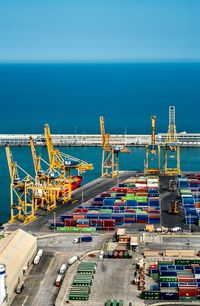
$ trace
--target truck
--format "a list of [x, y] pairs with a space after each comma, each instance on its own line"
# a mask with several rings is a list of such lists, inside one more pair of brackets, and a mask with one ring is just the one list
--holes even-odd
[[55, 285], [56, 287], [60, 287], [63, 279], [63, 276], [62, 275], [58, 275], [55, 281]]
[[66, 272], [67, 266], [66, 264], [62, 264], [62, 265], [59, 270], [60, 275], [61, 274], [64, 274]]
[[178, 215], [179, 213], [178, 205], [178, 201], [174, 200], [173, 199], [170, 203], [168, 213], [174, 215]]
[[16, 293], [19, 294], [21, 293], [24, 287], [24, 282], [22, 282], [24, 281], [20, 282], [17, 286], [15, 290]]
[[36, 266], [39, 262], [41, 257], [38, 255], [36, 255], [33, 262]]
[[89, 242], [93, 241], [92, 240], [92, 236], [82, 236], [84, 237], [79, 237], [74, 239], [74, 243]]

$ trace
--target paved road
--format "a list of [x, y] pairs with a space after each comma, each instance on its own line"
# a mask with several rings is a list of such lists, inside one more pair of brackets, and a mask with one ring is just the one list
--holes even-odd
[[178, 195], [178, 191], [177, 188], [174, 192], [170, 192], [168, 191], [169, 181], [171, 179], [175, 179], [175, 177], [169, 176], [161, 176], [160, 179], [160, 197], [161, 211], [162, 209], [161, 216], [161, 222], [162, 226], [168, 227], [171, 228], [176, 226], [184, 228], [183, 227], [185, 226], [184, 221], [184, 216], [181, 210], [180, 211], [178, 215], [170, 215], [168, 212], [169, 207], [171, 200], [177, 199]]
[[27, 306], [34, 305], [34, 300], [37, 293], [41, 285], [41, 283], [48, 268], [53, 258], [53, 254], [44, 254], [41, 259], [38, 265], [34, 265], [31, 271], [25, 280], [25, 285], [23, 290], [22, 293], [17, 295], [11, 305], [12, 306], [21, 306], [19, 305]]
[[[82, 187], [74, 193], [72, 202], [76, 201], [76, 203], [68, 203], [63, 205], [59, 205], [55, 210], [57, 218], [61, 215], [69, 211], [78, 206], [82, 203], [82, 190], [83, 188], [84, 202], [85, 202], [97, 195], [115, 186], [119, 182], [123, 181], [128, 178], [136, 174], [136, 171], [127, 171], [120, 174], [119, 180], [110, 178], [101, 178]], [[35, 232], [39, 232], [46, 231], [50, 220], [53, 220], [54, 215], [53, 212], [40, 211], [37, 220], [26, 225], [20, 224], [22, 223], [17, 222], [11, 225], [6, 225], [6, 231], [12, 231], [20, 228], [27, 231]]]

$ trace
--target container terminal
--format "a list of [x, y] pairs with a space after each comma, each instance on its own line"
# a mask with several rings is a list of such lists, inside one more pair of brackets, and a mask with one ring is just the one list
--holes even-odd
[[6, 150], [10, 176], [11, 220], [1, 228], [0, 253], [0, 305], [10, 305], [14, 306], [25, 305], [86, 305], [129, 306], [152, 305], [200, 305], [200, 244], [199, 240], [200, 212], [200, 173], [181, 173], [180, 143], [177, 135], [175, 121], [175, 109], [172, 105], [169, 109], [169, 126], [163, 147], [164, 161], [161, 166], [160, 145], [156, 141], [156, 116], [151, 116], [151, 131], [150, 142], [146, 144], [144, 170], [140, 172], [134, 171], [120, 171], [120, 154], [130, 154], [129, 145], [113, 144], [111, 135], [105, 132], [104, 117], [100, 118], [102, 157], [102, 177], [80, 187], [76, 179], [83, 176], [85, 171], [92, 171], [93, 165], [60, 152], [59, 148], [54, 148], [49, 126], [45, 125], [45, 136], [49, 160], [45, 161], [37, 154], [34, 143], [30, 138], [35, 177], [30, 176], [14, 159], [10, 148], [7, 143]]

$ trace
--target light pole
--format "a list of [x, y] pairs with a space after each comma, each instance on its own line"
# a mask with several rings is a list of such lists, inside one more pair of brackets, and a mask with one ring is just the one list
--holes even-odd
[[53, 212], [54, 222], [54, 232], [56, 228], [56, 212]]
[[84, 187], [82, 186], [81, 198], [81, 202], [83, 205], [84, 199]]

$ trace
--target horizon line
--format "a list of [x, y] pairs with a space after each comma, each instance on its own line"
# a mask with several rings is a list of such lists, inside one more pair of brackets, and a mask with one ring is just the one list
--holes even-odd
[[161, 59], [155, 60], [157, 59], [151, 60], [152, 59], [144, 60], [140, 59], [136, 60], [52, 60], [45, 60], [43, 59], [39, 60], [33, 59], [35, 60], [18, 60], [20, 59], [12, 60], [4, 60], [0, 59], [0, 64], [131, 64], [152, 63], [200, 63], [200, 59]]

